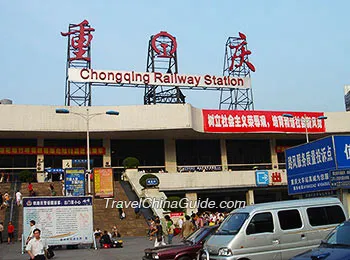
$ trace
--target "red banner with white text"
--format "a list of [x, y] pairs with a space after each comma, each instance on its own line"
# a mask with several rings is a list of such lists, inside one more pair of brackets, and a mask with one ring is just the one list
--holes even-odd
[[[309, 133], [322, 133], [326, 132], [324, 119], [320, 119], [318, 118], [324, 116], [324, 112], [298, 112], [276, 111], [251, 111], [229, 110], [202, 110], [204, 123], [204, 132], [243, 132], [283, 132], [302, 133], [306, 131], [306, 127]], [[287, 114], [294, 117], [287, 117], [282, 115]]]

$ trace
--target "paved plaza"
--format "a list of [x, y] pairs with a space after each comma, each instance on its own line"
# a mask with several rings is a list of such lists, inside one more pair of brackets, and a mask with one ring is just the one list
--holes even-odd
[[[63, 260], [73, 259], [86, 260], [98, 260], [96, 259], [107, 260], [113, 259], [116, 260], [131, 260], [142, 259], [144, 249], [153, 246], [154, 241], [149, 241], [147, 237], [126, 237], [122, 239], [124, 243], [124, 248], [104, 249], [99, 249], [97, 250], [85, 248], [73, 249], [59, 249], [55, 250], [55, 257], [52, 259]], [[0, 244], [0, 260], [28, 260], [29, 258], [28, 254], [21, 254], [21, 245], [18, 241], [17, 243], [8, 245], [7, 243]], [[178, 239], [174, 238], [175, 243]]]

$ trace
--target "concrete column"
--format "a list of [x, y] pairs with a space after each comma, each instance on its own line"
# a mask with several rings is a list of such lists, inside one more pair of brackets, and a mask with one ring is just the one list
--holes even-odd
[[220, 143], [221, 159], [222, 169], [223, 171], [227, 171], [228, 169], [227, 153], [226, 140], [224, 139], [220, 139]]
[[276, 149], [276, 139], [272, 138], [270, 138], [270, 149], [271, 155], [272, 169], [278, 169], [278, 159]]
[[176, 173], [177, 171], [176, 151], [176, 144], [175, 139], [165, 139], [164, 142], [165, 161], [165, 170], [169, 172], [170, 173]]
[[111, 167], [111, 140], [109, 138], [105, 138], [104, 140], [103, 138], [103, 146], [105, 149], [105, 154], [103, 156], [103, 167]]
[[[44, 182], [45, 178], [44, 167], [45, 169], [44, 160], [44, 155], [42, 154], [37, 154], [36, 164], [37, 176], [37, 181], [40, 182]], [[37, 146], [39, 147], [43, 147], [44, 145], [44, 139], [38, 138], [37, 141]]]
[[248, 190], [246, 193], [246, 204], [247, 206], [252, 205], [254, 205], [254, 190]]
[[185, 196], [188, 202], [188, 207], [186, 209], [186, 214], [190, 216], [191, 216], [192, 212], [195, 213], [198, 211], [198, 207], [194, 208], [192, 207], [195, 206], [198, 199], [197, 194], [198, 193], [186, 193]]

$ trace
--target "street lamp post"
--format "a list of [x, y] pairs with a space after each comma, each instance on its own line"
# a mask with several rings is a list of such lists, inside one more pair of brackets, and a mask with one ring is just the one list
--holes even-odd
[[[302, 118], [305, 129], [306, 138], [306, 142], [309, 143], [308, 127], [307, 125], [310, 121], [310, 119], [307, 119], [306, 114], [304, 114], [304, 116]], [[281, 116], [288, 118], [293, 118], [295, 117], [291, 114], [284, 114]], [[320, 116], [318, 117], [317, 118], [317, 119], [322, 120], [324, 120], [328, 118], [325, 116]]]
[[87, 156], [87, 164], [88, 184], [88, 194], [91, 194], [91, 182], [90, 175], [91, 173], [90, 156], [90, 129], [89, 123], [92, 118], [97, 116], [106, 114], [109, 115], [116, 115], [114, 116], [120, 115], [118, 111], [111, 110], [107, 111], [104, 113], [98, 113], [90, 114], [89, 108], [86, 108], [86, 114], [83, 113], [71, 112], [67, 109], [59, 108], [57, 110], [56, 108], [56, 113], [61, 114], [73, 114], [79, 116], [85, 120], [86, 120], [86, 136]]

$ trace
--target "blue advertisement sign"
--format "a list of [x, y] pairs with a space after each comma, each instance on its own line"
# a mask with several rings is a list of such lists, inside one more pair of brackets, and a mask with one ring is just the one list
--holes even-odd
[[344, 176], [333, 171], [344, 169], [350, 169], [350, 136], [331, 136], [319, 140], [288, 149], [285, 151], [286, 159], [286, 164], [288, 183], [288, 190], [289, 194], [298, 194], [330, 190], [332, 189], [348, 187], [348, 179], [345, 171]]
[[337, 164], [337, 168], [340, 169], [350, 169], [350, 136], [334, 136], [334, 141], [336, 154]]
[[264, 170], [258, 170], [255, 172], [256, 176], [256, 185], [259, 186], [265, 186], [269, 185], [269, 176], [268, 171]]
[[68, 168], [70, 169], [65, 169], [65, 192], [66, 196], [84, 196], [85, 194], [85, 169], [81, 168]]
[[332, 169], [336, 167], [336, 162], [334, 154], [333, 141], [331, 136], [326, 138], [322, 139], [295, 147], [286, 150], [286, 168], [288, 172], [288, 175], [297, 175], [303, 173], [320, 171], [326, 169]]

